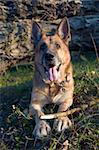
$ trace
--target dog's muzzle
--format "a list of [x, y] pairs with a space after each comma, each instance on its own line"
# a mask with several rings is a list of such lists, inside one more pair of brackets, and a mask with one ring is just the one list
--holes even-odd
[[50, 53], [46, 53], [45, 55], [45, 59], [46, 63], [50, 69], [51, 68], [53, 67], [57, 64], [55, 64], [55, 59], [54, 55]]
[[58, 79], [58, 74], [60, 66], [60, 64], [57, 57], [53, 54], [51, 53], [46, 53], [45, 56], [45, 62], [48, 73], [48, 77], [50, 81], [57, 81]]

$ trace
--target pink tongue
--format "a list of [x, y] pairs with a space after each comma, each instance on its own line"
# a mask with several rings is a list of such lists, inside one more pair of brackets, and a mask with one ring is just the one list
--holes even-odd
[[50, 68], [49, 71], [49, 77], [51, 81], [56, 81], [58, 78], [58, 73], [55, 65], [54, 67]]

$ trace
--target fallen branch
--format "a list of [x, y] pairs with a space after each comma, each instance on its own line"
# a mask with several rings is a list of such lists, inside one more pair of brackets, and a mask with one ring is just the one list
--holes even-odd
[[67, 116], [74, 113], [75, 112], [80, 111], [82, 109], [80, 108], [76, 108], [69, 110], [65, 112], [60, 112], [52, 114], [51, 114], [40, 116], [40, 119], [52, 119], [60, 117]]
[[55, 118], [67, 116], [81, 110], [83, 110], [89, 107], [90, 106], [91, 106], [99, 102], [99, 99], [94, 100], [96, 101], [92, 101], [88, 104], [85, 104], [78, 108], [76, 108], [69, 110], [65, 112], [60, 112], [46, 115], [40, 116], [40, 119], [44, 120], [43, 119], [49, 120], [47, 119], [55, 119]]

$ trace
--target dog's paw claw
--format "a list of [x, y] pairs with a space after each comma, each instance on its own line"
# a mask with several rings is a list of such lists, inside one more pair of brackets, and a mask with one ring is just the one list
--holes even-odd
[[37, 123], [34, 129], [33, 134], [35, 137], [41, 138], [48, 135], [51, 129], [49, 125], [49, 124], [44, 121], [39, 121], [38, 124]]
[[61, 117], [63, 118], [59, 118], [55, 120], [54, 124], [55, 130], [56, 128], [58, 132], [64, 131], [65, 129], [69, 128], [72, 124], [69, 118], [67, 117]]

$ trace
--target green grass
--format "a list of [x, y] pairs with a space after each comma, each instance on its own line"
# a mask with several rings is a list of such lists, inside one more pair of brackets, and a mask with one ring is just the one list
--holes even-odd
[[12, 69], [5, 73], [5, 75], [3, 75], [0, 79], [0, 87], [12, 86], [16, 86], [20, 84], [22, 84], [29, 81], [33, 79], [33, 72], [34, 72], [32, 67], [19, 67]]
[[[26, 108], [28, 108], [30, 101], [32, 86], [32, 82], [34, 70], [34, 68], [30, 66], [31, 67], [22, 67], [12, 68], [11, 70], [7, 71], [5, 75], [3, 75], [0, 79], [0, 93], [1, 97], [0, 101], [0, 119], [1, 125], [0, 123], [1, 128], [0, 137], [1, 138], [0, 143], [0, 150], [5, 150], [9, 149], [18, 150], [24, 149], [25, 150], [34, 150], [38, 149], [45, 150], [58, 150], [56, 149], [62, 150], [63, 148], [63, 144], [65, 140], [68, 140], [69, 144], [69, 150], [98, 150], [99, 148], [99, 133], [98, 108], [98, 104], [90, 107], [84, 111], [79, 112], [72, 115], [69, 117], [72, 119], [73, 125], [70, 129], [60, 134], [55, 132], [53, 128], [52, 131], [49, 136], [45, 139], [35, 141], [32, 135], [32, 133], [34, 126], [34, 120], [29, 120], [20, 114], [20, 111], [25, 113], [26, 112]], [[85, 104], [98, 98], [99, 96], [99, 92], [98, 94], [99, 88], [99, 65], [96, 59], [91, 55], [93, 57], [83, 56], [85, 55], [80, 55], [76, 58], [74, 54], [72, 58], [73, 60], [74, 76], [75, 84], [74, 99], [74, 103], [72, 107], [76, 107], [82, 105], [80, 104]], [[50, 112], [52, 112], [54, 107], [55, 106], [52, 106]], [[47, 109], [46, 112], [48, 111]]]

